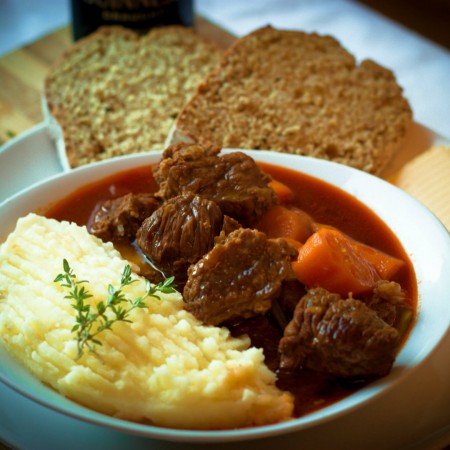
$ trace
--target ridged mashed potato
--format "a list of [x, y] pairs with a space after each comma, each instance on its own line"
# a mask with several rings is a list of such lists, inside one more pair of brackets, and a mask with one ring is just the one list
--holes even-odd
[[[147, 422], [162, 426], [190, 429], [221, 429], [273, 423], [290, 418], [294, 407], [291, 396], [275, 387], [275, 375], [265, 366], [262, 351], [250, 346], [248, 338], [232, 338], [225, 328], [205, 326], [183, 308], [181, 294], [160, 294], [160, 300], [149, 298], [145, 300], [149, 309], [134, 309], [130, 317], [132, 323], [119, 322], [97, 336], [103, 345], [97, 347], [98, 357], [87, 350], [78, 360], [75, 334], [70, 331], [75, 323], [75, 312], [66, 296], [67, 291], [53, 280], [62, 270], [63, 258], [67, 259], [78, 279], [90, 281], [86, 288], [93, 294], [92, 303], [106, 299], [108, 284], [119, 285], [123, 268], [127, 263], [113, 247], [90, 235], [84, 227], [31, 214], [18, 221], [16, 229], [0, 248], [0, 337], [10, 352], [37, 377], [70, 399], [100, 412], [129, 420]], [[144, 293], [145, 281], [136, 276], [138, 281], [123, 289], [133, 299]]]

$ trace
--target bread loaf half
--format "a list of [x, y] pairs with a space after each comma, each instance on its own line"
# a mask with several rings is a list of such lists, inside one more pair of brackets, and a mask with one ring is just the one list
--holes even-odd
[[131, 31], [120, 27], [104, 27], [71, 47], [51, 70], [45, 80], [44, 93], [44, 110], [48, 110], [52, 119], [62, 130], [65, 148], [70, 166], [74, 167], [124, 154], [163, 148], [166, 137], [182, 106], [191, 96], [199, 83], [217, 63], [221, 52], [216, 46], [197, 35], [193, 30], [180, 26], [169, 26], [154, 29], [142, 37]]
[[370, 60], [364, 60], [361, 64], [332, 37], [295, 31], [278, 30], [268, 26], [241, 38], [225, 52], [220, 63], [199, 86], [193, 97], [182, 109], [167, 144], [183, 140], [213, 143], [223, 147], [236, 148], [263, 149], [313, 156], [339, 162], [376, 174], [380, 172], [400, 145], [412, 120], [412, 112], [392, 72]]

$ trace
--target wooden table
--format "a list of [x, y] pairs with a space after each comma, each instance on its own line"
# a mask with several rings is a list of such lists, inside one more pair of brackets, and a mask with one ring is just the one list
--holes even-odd
[[[66, 26], [24, 47], [10, 53], [0, 58], [0, 145], [17, 135], [39, 123], [44, 119], [41, 110], [41, 97], [44, 79], [50, 67], [72, 43], [71, 30], [70, 26]], [[222, 48], [226, 48], [235, 40], [233, 36], [211, 23], [200, 17], [196, 17], [195, 29], [198, 33], [213, 40]]]

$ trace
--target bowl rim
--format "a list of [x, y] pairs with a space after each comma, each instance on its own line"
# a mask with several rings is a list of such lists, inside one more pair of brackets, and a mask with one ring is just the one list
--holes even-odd
[[[129, 433], [171, 441], [196, 442], [226, 442], [267, 437], [301, 430], [333, 420], [356, 409], [385, 394], [421, 366], [439, 346], [449, 332], [450, 310], [441, 317], [442, 321], [440, 332], [423, 348], [414, 354], [412, 365], [405, 361], [401, 364], [396, 363], [388, 376], [378, 380], [340, 401], [302, 417], [276, 424], [232, 430], [191, 430], [163, 428], [158, 426], [134, 423], [102, 414], [66, 399], [69, 403], [62, 406], [33, 393], [0, 372], [0, 381], [27, 398], [59, 412], [88, 422]], [[360, 197], [373, 187], [383, 189], [389, 193], [394, 203], [399, 199], [435, 228], [432, 237], [438, 236], [450, 251], [450, 235], [440, 221], [424, 206], [407, 193], [377, 177], [343, 165], [310, 157], [276, 153], [268, 151], [233, 149], [224, 149], [223, 152], [242, 151], [259, 161], [282, 166], [320, 178], [352, 195], [364, 203]], [[38, 197], [40, 192], [48, 190], [53, 184], [64, 183], [65, 189], [53, 195], [55, 200], [64, 197], [77, 188], [121, 171], [157, 162], [161, 156], [162, 151], [124, 156], [80, 167], [68, 172], [63, 172], [29, 186], [1, 203], [0, 211], [22, 207], [29, 202], [29, 198]], [[422, 298], [419, 298], [418, 318], [414, 328], [419, 324], [422, 316]], [[378, 199], [377, 189], [373, 189], [369, 197], [372, 201]], [[398, 355], [397, 360], [409, 343], [410, 336]], [[48, 205], [51, 201], [40, 202], [37, 208]], [[368, 206], [379, 216], [376, 207]], [[450, 272], [450, 261], [444, 267]], [[4, 232], [0, 228], [0, 243]], [[49, 387], [41, 385], [52, 392], [57, 392]], [[96, 175], [92, 178], [85, 180], [92, 173]], [[446, 284], [450, 289], [450, 282], [446, 280]]]

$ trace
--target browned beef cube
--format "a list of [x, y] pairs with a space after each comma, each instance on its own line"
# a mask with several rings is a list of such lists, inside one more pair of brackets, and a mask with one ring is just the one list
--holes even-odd
[[283, 280], [287, 277], [290, 271], [290, 259], [297, 255], [297, 251], [283, 239], [267, 239], [264, 233], [254, 230], [241, 228], [230, 233], [222, 242], [215, 245], [213, 249], [188, 270], [188, 279], [183, 292], [187, 310], [191, 311], [197, 318], [208, 324], [216, 325], [238, 317], [246, 318], [265, 313], [271, 306], [272, 301], [277, 297]]
[[194, 193], [208, 198], [215, 201], [221, 208], [223, 213], [235, 219], [245, 226], [253, 226], [265, 211], [278, 202], [278, 198], [268, 183], [272, 179], [260, 169], [253, 159], [241, 152], [235, 152], [219, 156], [220, 148], [215, 146], [202, 146], [195, 144], [180, 143], [169, 147], [164, 151], [163, 158], [159, 165], [155, 168], [154, 174], [160, 189], [156, 195], [165, 200], [183, 193]]
[[88, 225], [89, 232], [106, 241], [122, 240], [131, 241], [135, 239], [137, 231], [146, 217], [151, 215], [160, 205], [160, 201], [151, 194], [144, 193], [140, 194], [134, 194], [130, 193], [112, 200], [107, 200], [98, 205]]
[[171, 198], [145, 220], [138, 232], [137, 239], [137, 244], [150, 261], [168, 277], [174, 275], [178, 283], [185, 282], [187, 269], [191, 264], [196, 262], [213, 247], [215, 237], [219, 235], [222, 229], [224, 219], [220, 208], [215, 202], [193, 194], [186, 194]]
[[226, 238], [226, 236], [235, 230], [241, 228], [241, 224], [239, 222], [232, 218], [226, 215], [224, 215], [223, 220], [223, 226], [220, 235], [215, 238], [215, 242], [219, 242]]
[[384, 322], [375, 311], [366, 306], [363, 302], [352, 298], [345, 299], [322, 288], [310, 289], [296, 307], [293, 319], [286, 328], [280, 343], [281, 360], [280, 367], [287, 370], [294, 370], [298, 368], [310, 369], [344, 379], [365, 379], [377, 376], [384, 376], [389, 372], [393, 364], [400, 340], [400, 336], [397, 330]]
[[365, 301], [366, 305], [377, 312], [377, 313], [384, 321], [390, 325], [392, 325], [396, 322], [398, 307], [405, 307], [405, 295], [398, 283], [392, 281], [380, 280], [375, 285], [372, 296]]

